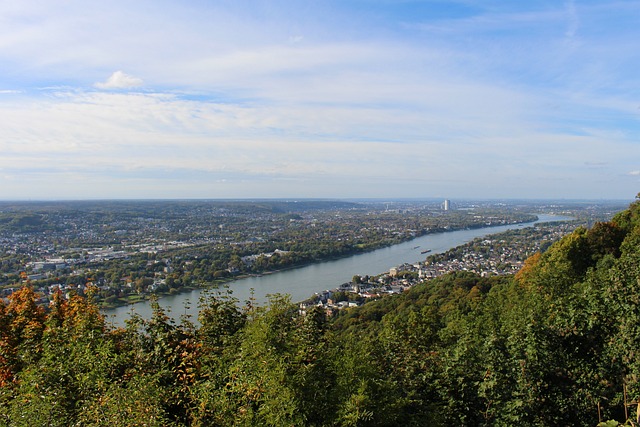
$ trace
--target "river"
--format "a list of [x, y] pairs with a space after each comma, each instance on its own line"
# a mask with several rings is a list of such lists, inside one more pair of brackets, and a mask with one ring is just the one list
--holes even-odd
[[[526, 223], [461, 230], [423, 235], [409, 241], [372, 251], [335, 260], [320, 262], [302, 267], [265, 275], [240, 279], [228, 283], [229, 287], [233, 292], [233, 296], [242, 301], [249, 300], [253, 291], [253, 298], [259, 303], [264, 303], [267, 299], [267, 295], [276, 293], [289, 294], [293, 301], [302, 301], [317, 292], [338, 287], [342, 283], [349, 282], [355, 274], [372, 276], [387, 272], [391, 268], [404, 263], [414, 263], [425, 260], [428, 255], [441, 253], [477, 238], [521, 227], [530, 226], [537, 222], [545, 222], [571, 220], [570, 217], [540, 214], [538, 221]], [[200, 288], [192, 291], [164, 297], [159, 300], [159, 305], [166, 310], [170, 316], [177, 317], [186, 314], [196, 320], [198, 309], [197, 305], [201, 292]], [[117, 326], [122, 326], [132, 313], [136, 313], [147, 319], [152, 313], [150, 301], [143, 302], [104, 311], [108, 323]], [[430, 250], [429, 254], [421, 254], [426, 250]]]

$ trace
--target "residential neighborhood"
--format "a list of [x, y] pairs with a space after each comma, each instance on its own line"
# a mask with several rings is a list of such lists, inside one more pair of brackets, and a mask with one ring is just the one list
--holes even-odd
[[363, 276], [354, 276], [353, 282], [345, 283], [334, 289], [318, 293], [308, 300], [300, 303], [301, 311], [316, 305], [322, 306], [330, 316], [338, 310], [361, 305], [372, 298], [379, 298], [387, 295], [400, 293], [415, 285], [452, 272], [466, 271], [476, 273], [482, 276], [513, 274], [521, 268], [528, 257], [539, 251], [543, 251], [556, 241], [575, 230], [578, 224], [571, 221], [562, 221], [536, 224], [535, 227], [529, 227], [513, 230], [483, 238], [479, 238], [441, 254], [429, 255], [424, 262], [413, 264], [404, 264], [392, 267], [387, 273], [375, 277]]

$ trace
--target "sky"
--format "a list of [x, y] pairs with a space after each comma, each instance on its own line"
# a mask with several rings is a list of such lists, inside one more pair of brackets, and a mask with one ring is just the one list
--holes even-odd
[[92, 1], [0, 0], [0, 200], [255, 198], [473, 198], [633, 199], [640, 190], [640, 1], [374, 0], [135, 0]]

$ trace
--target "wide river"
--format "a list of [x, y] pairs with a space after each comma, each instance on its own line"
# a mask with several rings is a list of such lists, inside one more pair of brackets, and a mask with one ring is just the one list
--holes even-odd
[[[320, 262], [302, 267], [265, 275], [240, 279], [228, 283], [233, 295], [241, 301], [249, 300], [253, 291], [253, 298], [259, 303], [265, 303], [268, 294], [289, 294], [293, 301], [303, 301], [315, 293], [328, 289], [333, 289], [346, 282], [350, 281], [354, 275], [376, 275], [386, 272], [391, 268], [404, 263], [414, 263], [425, 260], [428, 255], [441, 253], [477, 238], [521, 227], [532, 226], [535, 222], [506, 225], [428, 234], [403, 243], [335, 260]], [[164, 297], [159, 299], [159, 303], [171, 316], [176, 317], [186, 314], [192, 316], [193, 321], [197, 318], [198, 302], [201, 292], [200, 288], [192, 291]], [[104, 311], [108, 324], [121, 327], [133, 312], [149, 319], [152, 313], [151, 304], [147, 301]], [[552, 215], [538, 215], [538, 222], [564, 221], [574, 219], [569, 217]], [[430, 250], [429, 254], [421, 254], [426, 250]]]

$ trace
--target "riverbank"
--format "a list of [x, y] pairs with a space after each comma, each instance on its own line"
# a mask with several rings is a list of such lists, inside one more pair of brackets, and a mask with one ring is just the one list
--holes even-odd
[[407, 263], [393, 267], [389, 271], [377, 276], [354, 275], [355, 280], [326, 291], [318, 293], [313, 297], [300, 303], [300, 307], [303, 311], [310, 307], [322, 306], [329, 315], [346, 308], [361, 305], [375, 299], [393, 294], [401, 293], [416, 285], [447, 274], [462, 272], [472, 273], [485, 277], [493, 276], [512, 275], [522, 268], [526, 259], [537, 252], [543, 252], [554, 242], [574, 231], [578, 225], [574, 222], [557, 222], [537, 223], [534, 227], [523, 227], [481, 237], [437, 255], [428, 256], [425, 261], [413, 264]]
[[199, 289], [209, 289], [226, 285], [240, 280], [278, 274], [311, 266], [315, 264], [337, 261], [344, 259], [411, 242], [427, 236], [445, 233], [451, 233], [464, 230], [475, 230], [495, 227], [516, 226], [533, 223], [540, 218], [536, 215], [532, 215], [524, 221], [517, 221], [506, 224], [485, 224], [483, 228], [482, 224], [475, 224], [464, 227], [456, 227], [431, 229], [402, 240], [374, 245], [362, 246], [357, 249], [344, 252], [335, 256], [310, 260], [306, 262], [292, 265], [279, 269], [222, 278], [207, 283], [187, 285], [179, 288], [172, 288], [176, 291], [160, 291], [138, 294], [131, 294], [108, 302], [104, 301], [98, 301], [99, 307], [103, 310], [112, 310], [118, 308], [151, 301], [153, 299], [161, 299], [181, 294], [188, 294]]
[[[275, 273], [249, 277], [224, 284], [241, 303], [251, 300], [255, 304], [264, 304], [269, 301], [268, 295], [277, 294], [289, 295], [292, 301], [303, 301], [316, 293], [331, 289], [351, 280], [354, 274], [376, 275], [388, 271], [391, 267], [405, 263], [413, 263], [427, 259], [420, 250], [431, 249], [430, 256], [441, 253], [470, 241], [475, 238], [513, 229], [521, 228], [539, 222], [558, 220], [570, 220], [574, 218], [549, 215], [539, 215], [538, 221], [498, 226], [491, 226], [478, 229], [466, 229], [426, 235], [392, 246], [335, 260], [328, 260], [301, 267], [289, 269]], [[178, 311], [196, 318], [198, 314], [198, 304], [203, 289], [195, 290], [161, 298], [158, 302], [162, 308], [169, 312]], [[104, 311], [107, 316], [111, 317], [115, 325], [122, 325], [132, 310], [146, 319], [153, 314], [149, 302], [143, 302], [137, 304]]]

